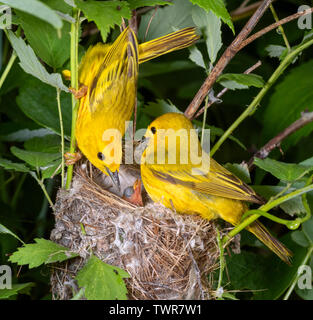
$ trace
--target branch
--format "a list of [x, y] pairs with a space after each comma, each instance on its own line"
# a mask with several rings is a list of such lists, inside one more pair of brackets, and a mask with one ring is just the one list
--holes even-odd
[[240, 50], [244, 47], [252, 42], [262, 36], [266, 33], [282, 25], [298, 18], [305, 15], [309, 14], [313, 12], [313, 8], [311, 8], [294, 14], [287, 17], [277, 22], [272, 24], [256, 33], [243, 41], [240, 46], [239, 50]]
[[266, 10], [273, 1], [274, 0], [264, 0], [246, 24], [238, 35], [230, 45], [225, 51], [211, 72], [202, 85], [198, 92], [193, 99], [189, 105], [185, 112], [185, 116], [191, 119], [198, 109], [207, 94], [212, 87], [218, 77], [223, 71], [227, 65], [240, 49], [242, 43], [248, 36], [252, 31]]
[[254, 154], [254, 155], [248, 162], [248, 167], [250, 171], [254, 168], [253, 162], [255, 157], [263, 159], [267, 157], [270, 153], [273, 150], [277, 147], [279, 147], [281, 143], [284, 139], [290, 135], [303, 127], [307, 124], [313, 121], [313, 112], [309, 112], [305, 111], [301, 113], [301, 117], [281, 132], [267, 143], [258, 151]]
[[[244, 70], [244, 74], [248, 74], [252, 72], [261, 65], [261, 61], [258, 61], [258, 62], [249, 68], [245, 71]], [[195, 117], [196, 118], [202, 114], [205, 110], [207, 107], [207, 109], [217, 101], [215, 99], [214, 101], [210, 101], [208, 105], [203, 107], [203, 108], [199, 110]], [[229, 89], [227, 88], [225, 88], [219, 92], [216, 97], [218, 99], [222, 97]]]

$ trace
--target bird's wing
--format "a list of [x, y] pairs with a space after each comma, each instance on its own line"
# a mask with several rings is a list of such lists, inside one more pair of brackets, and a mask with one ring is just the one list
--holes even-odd
[[[161, 180], [168, 182], [168, 183], [182, 185], [200, 193], [210, 195], [258, 203], [264, 203], [264, 200], [254, 192], [254, 190], [212, 159], [210, 161], [210, 171], [206, 172], [196, 166], [194, 173], [192, 170], [192, 166], [188, 165], [182, 165], [178, 166], [172, 165], [170, 167], [162, 165], [162, 166], [155, 165], [150, 167], [154, 176]], [[169, 168], [168, 170], [164, 168]]]
[[[121, 95], [125, 95], [129, 92], [135, 91], [136, 81], [138, 73], [138, 45], [136, 37], [134, 33], [130, 28], [126, 28], [111, 46], [107, 50], [102, 62], [97, 71], [87, 85], [89, 98], [89, 107], [91, 112], [104, 111], [101, 109], [106, 108], [110, 109], [114, 104], [115, 101], [125, 101]], [[133, 99], [135, 104], [135, 97], [128, 97], [130, 99], [129, 104]]]

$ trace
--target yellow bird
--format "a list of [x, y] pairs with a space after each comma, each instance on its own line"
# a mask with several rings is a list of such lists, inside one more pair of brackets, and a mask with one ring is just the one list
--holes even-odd
[[[217, 218], [221, 218], [235, 226], [240, 223], [243, 213], [248, 210], [247, 202], [262, 203], [263, 201], [250, 187], [211, 158], [202, 149], [192, 123], [183, 114], [175, 113], [168, 113], [159, 117], [150, 124], [143, 139], [145, 147], [141, 160], [141, 175], [143, 184], [147, 192], [153, 201], [162, 203], [166, 207], [171, 208], [182, 214], [198, 214], [203, 218], [209, 220]], [[285, 262], [289, 264], [292, 253], [280, 242], [271, 235], [268, 231], [259, 221], [255, 221], [246, 228], [251, 232]]]
[[80, 90], [85, 94], [81, 97], [75, 131], [78, 147], [93, 165], [112, 178], [113, 182], [119, 187], [118, 172], [122, 157], [122, 138], [126, 130], [125, 123], [131, 118], [136, 102], [137, 79], [138, 75], [138, 65], [149, 60], [169, 52], [187, 47], [192, 44], [199, 38], [195, 32], [195, 28], [187, 28], [139, 45], [135, 34], [128, 26], [112, 44], [98, 44], [88, 49], [81, 62], [79, 69], [79, 78]]

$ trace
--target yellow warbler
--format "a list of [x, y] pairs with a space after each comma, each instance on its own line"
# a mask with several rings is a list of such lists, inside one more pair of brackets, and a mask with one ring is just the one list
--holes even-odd
[[[147, 192], [154, 202], [158, 202], [183, 214], [198, 214], [208, 220], [220, 217], [224, 220], [234, 225], [239, 224], [242, 216], [248, 209], [246, 201], [258, 203], [264, 202], [250, 187], [211, 158], [202, 149], [192, 123], [183, 114], [175, 113], [167, 113], [154, 120], [148, 127], [144, 138], [146, 146], [141, 159], [141, 173], [142, 181]], [[287, 264], [292, 254], [283, 244], [273, 237], [259, 221], [255, 221], [246, 228], [251, 232]]]
[[189, 46], [199, 38], [196, 34], [194, 28], [187, 28], [139, 45], [136, 36], [128, 26], [119, 36], [113, 44], [98, 44], [88, 49], [80, 64], [79, 71], [79, 78], [80, 88], [86, 92], [80, 101], [76, 126], [76, 135], [78, 147], [93, 165], [111, 177], [114, 183], [119, 186], [118, 172], [122, 156], [122, 137], [125, 132], [125, 121], [130, 120], [135, 106], [138, 70], [139, 64], [169, 52]]

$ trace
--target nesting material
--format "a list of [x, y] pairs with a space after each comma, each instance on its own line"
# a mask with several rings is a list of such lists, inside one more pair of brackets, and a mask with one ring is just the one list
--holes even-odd
[[[69, 261], [53, 269], [52, 278], [52, 291], [54, 299], [71, 299], [73, 291], [77, 290], [77, 285], [74, 280], [76, 274], [84, 265], [90, 254], [90, 250], [106, 263], [120, 267], [127, 271], [131, 277], [125, 280], [128, 290], [128, 299], [209, 299], [211, 290], [210, 277], [211, 272], [215, 270], [218, 254], [216, 242], [216, 235], [213, 223], [202, 219], [198, 216], [180, 215], [160, 204], [153, 203], [148, 197], [144, 197], [145, 207], [137, 207], [106, 190], [101, 185], [102, 177], [97, 169], [87, 166], [78, 169], [74, 177], [72, 189], [68, 191], [60, 190], [57, 197], [55, 215], [56, 224], [51, 234], [51, 239], [56, 242], [69, 248], [73, 251], [79, 253], [80, 257]], [[82, 231], [81, 224], [82, 222], [86, 234]]]

